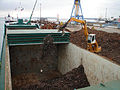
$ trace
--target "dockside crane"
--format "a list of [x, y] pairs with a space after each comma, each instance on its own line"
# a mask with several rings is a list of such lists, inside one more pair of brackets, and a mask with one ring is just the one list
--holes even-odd
[[84, 20], [82, 9], [80, 0], [74, 0], [74, 4], [72, 9], [71, 16], [70, 18], [75, 17], [73, 18]]

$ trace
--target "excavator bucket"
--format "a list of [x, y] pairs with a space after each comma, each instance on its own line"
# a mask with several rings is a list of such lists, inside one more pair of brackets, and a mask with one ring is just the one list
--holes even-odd
[[101, 47], [99, 47], [95, 49], [97, 50], [94, 52], [101, 52]]

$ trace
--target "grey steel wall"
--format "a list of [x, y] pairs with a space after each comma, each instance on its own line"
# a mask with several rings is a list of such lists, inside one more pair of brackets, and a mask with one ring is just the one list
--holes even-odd
[[90, 84], [91, 85], [100, 84], [98, 83], [103, 83], [114, 80], [120, 80], [120, 65], [118, 65], [114, 63], [109, 60], [98, 55], [90, 52], [75, 45], [71, 43], [67, 45], [59, 45], [58, 54], [59, 58], [58, 56], [58, 62], [59, 60], [58, 65], [59, 70], [62, 74], [66, 74], [64, 73], [68, 72], [73, 69], [78, 67], [78, 66], [82, 64], [84, 67], [85, 72], [87, 76], [88, 80]]

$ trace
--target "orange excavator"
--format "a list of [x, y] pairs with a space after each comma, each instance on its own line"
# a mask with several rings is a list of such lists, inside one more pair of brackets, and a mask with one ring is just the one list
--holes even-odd
[[69, 23], [72, 21], [74, 21], [82, 24], [83, 26], [84, 32], [85, 38], [86, 36], [87, 46], [87, 50], [89, 50], [91, 52], [100, 52], [101, 51], [101, 47], [99, 46], [98, 45], [97, 40], [96, 42], [95, 34], [89, 34], [87, 28], [86, 21], [77, 19], [72, 17], [72, 18], [69, 19], [64, 25], [59, 28], [59, 31], [63, 31], [64, 33], [64, 29], [67, 25]]

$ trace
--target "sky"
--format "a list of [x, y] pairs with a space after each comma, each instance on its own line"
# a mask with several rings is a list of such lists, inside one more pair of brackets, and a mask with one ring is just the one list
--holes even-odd
[[[87, 18], [101, 18], [99, 17], [103, 18], [105, 17], [105, 13], [107, 12], [107, 16], [108, 18], [113, 17], [119, 17], [120, 15], [120, 0], [81, 0], [81, 4], [84, 17]], [[44, 17], [57, 17], [58, 14], [59, 16], [59, 18], [69, 18], [71, 14], [72, 9], [74, 2], [74, 0], [38, 0], [33, 16], [34, 17], [39, 17], [40, 15], [40, 2], [41, 4], [41, 16]], [[14, 17], [17, 17], [18, 12], [19, 13], [18, 17], [29, 17], [32, 11], [35, 1], [36, 0], [0, 0], [0, 17], [4, 17], [8, 15], [9, 14]], [[20, 2], [21, 2], [21, 6], [25, 9], [22, 11], [17, 11], [14, 9], [20, 6]]]

